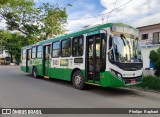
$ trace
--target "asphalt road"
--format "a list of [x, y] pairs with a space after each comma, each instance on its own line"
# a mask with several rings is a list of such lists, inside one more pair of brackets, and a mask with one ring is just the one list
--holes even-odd
[[[160, 93], [155, 93], [143, 91], [142, 90], [123, 88], [105, 88], [93, 86], [86, 90], [78, 90], [72, 87], [72, 84], [69, 82], [53, 79], [51, 80], [41, 78], [37, 79], [33, 78], [30, 74], [27, 74], [21, 71], [20, 70], [19, 66], [0, 66], [0, 108], [156, 108], [160, 107]], [[102, 116], [106, 117], [109, 115], [87, 115], [84, 116], [90, 117], [97, 117]], [[119, 115], [119, 117], [138, 116], [146, 116], [144, 115]], [[75, 115], [68, 115], [63, 115], [64, 116], [71, 117], [75, 117]], [[47, 115], [50, 116], [59, 116], [61, 117], [62, 115]], [[85, 115], [80, 115], [76, 115], [78, 117], [79, 116], [83, 116]], [[114, 116], [118, 116], [116, 115], [110, 115], [111, 117]], [[17, 117], [19, 115], [13, 115], [13, 116]], [[158, 117], [160, 115], [154, 115]]]

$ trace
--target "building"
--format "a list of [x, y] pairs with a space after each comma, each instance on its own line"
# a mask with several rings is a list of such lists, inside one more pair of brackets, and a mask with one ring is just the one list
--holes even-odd
[[0, 46], [0, 65], [3, 64], [9, 64], [10, 62], [10, 55], [6, 49], [5, 51], [3, 46]]
[[4, 49], [4, 47], [0, 46], [0, 58], [10, 57], [10, 56], [7, 50]]
[[141, 27], [136, 28], [139, 30], [139, 37], [141, 41], [142, 49], [143, 63], [143, 67], [145, 70], [149, 70], [154, 68], [153, 64], [150, 62], [149, 55], [151, 50], [155, 50], [159, 48], [160, 46], [160, 22], [159, 24], [155, 24]]

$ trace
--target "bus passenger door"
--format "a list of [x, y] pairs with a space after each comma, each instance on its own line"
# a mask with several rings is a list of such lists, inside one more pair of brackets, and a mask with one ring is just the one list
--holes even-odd
[[[86, 61], [86, 72], [87, 82], [91, 82], [96, 83], [96, 81], [100, 81], [100, 73], [104, 72], [105, 70], [106, 61], [105, 57], [106, 55], [105, 53], [106, 47], [105, 43], [106, 44], [105, 40], [101, 37], [103, 37], [103, 34], [97, 34], [95, 35], [87, 36], [86, 41], [87, 41], [86, 46], [87, 53], [86, 56], [87, 54]], [[103, 69], [103, 70], [100, 69], [104, 68]]]
[[50, 66], [51, 52], [51, 45], [45, 45], [43, 51], [44, 51], [43, 54], [44, 52], [43, 59], [43, 70], [44, 76], [49, 76], [50, 74], [49, 69], [50, 71]]
[[26, 52], [26, 72], [30, 71], [29, 70], [29, 63], [30, 55], [29, 57], [30, 51], [30, 49], [27, 49]]

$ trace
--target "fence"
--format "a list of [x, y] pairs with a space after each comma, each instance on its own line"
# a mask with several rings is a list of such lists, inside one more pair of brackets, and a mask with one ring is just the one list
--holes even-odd
[[150, 37], [152, 38], [144, 39], [146, 40], [141, 40], [141, 44], [144, 45], [149, 45], [154, 44], [152, 45], [156, 44], [160, 44], [160, 37], [156, 38]]

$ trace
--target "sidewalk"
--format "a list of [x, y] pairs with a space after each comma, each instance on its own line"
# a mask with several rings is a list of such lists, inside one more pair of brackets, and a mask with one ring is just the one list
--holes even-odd
[[151, 89], [144, 89], [140, 87], [132, 86], [130, 87], [125, 87], [127, 88], [140, 90], [148, 92], [157, 93], [159, 93], [160, 95], [160, 91], [155, 90]]

